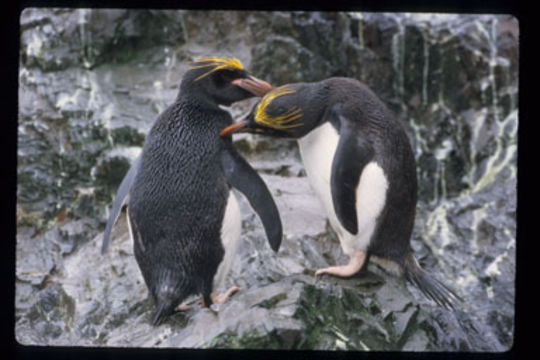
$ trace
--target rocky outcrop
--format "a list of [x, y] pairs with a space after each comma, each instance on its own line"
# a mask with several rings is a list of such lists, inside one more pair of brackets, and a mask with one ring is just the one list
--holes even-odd
[[[510, 16], [344, 13], [31, 9], [21, 15], [17, 209], [16, 338], [23, 344], [110, 346], [451, 351], [503, 351], [513, 344], [516, 226], [516, 200], [518, 23]], [[345, 281], [327, 278], [314, 279], [315, 268], [346, 261], [309, 186], [294, 141], [239, 135], [234, 143], [261, 174], [272, 191], [281, 213], [286, 237], [277, 256], [268, 248], [260, 222], [244, 200], [241, 205], [244, 216], [241, 248], [226, 285], [237, 284], [242, 290], [223, 305], [177, 314], [159, 328], [148, 324], [153, 308], [136, 263], [123, 221], [119, 224], [109, 254], [99, 255], [101, 236], [114, 193], [127, 168], [139, 152], [153, 120], [176, 96], [178, 83], [191, 58], [217, 54], [236, 55], [257, 75], [277, 85], [299, 81], [315, 81], [331, 76], [351, 76], [367, 83], [407, 126], [418, 159], [419, 203], [412, 245], [423, 267], [455, 288], [466, 301], [456, 312], [436, 308], [414, 289], [372, 265], [369, 274]], [[231, 107], [235, 118], [251, 108], [252, 100]], [[213, 27], [200, 26], [211, 20]]]

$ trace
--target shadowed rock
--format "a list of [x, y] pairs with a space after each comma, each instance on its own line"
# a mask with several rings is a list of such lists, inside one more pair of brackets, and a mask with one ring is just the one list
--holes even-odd
[[[22, 344], [108, 346], [385, 350], [503, 351], [511, 347], [513, 339], [516, 214], [518, 24], [509, 16], [344, 13], [224, 12], [82, 9], [27, 9], [21, 15], [18, 157], [16, 305], [16, 337]], [[354, 77], [368, 84], [407, 126], [417, 157], [420, 194], [412, 245], [423, 267], [456, 289], [465, 300], [462, 309], [453, 313], [434, 307], [414, 289], [372, 265], [365, 276], [350, 279], [314, 278], [314, 269], [345, 262], [336, 237], [327, 225], [322, 208], [310, 188], [294, 141], [246, 135], [235, 137], [237, 147], [263, 177], [279, 205], [286, 237], [277, 256], [266, 247], [262, 226], [243, 198], [240, 205], [243, 215], [242, 246], [224, 287], [236, 284], [242, 289], [224, 304], [201, 310], [191, 298], [196, 310], [175, 315], [159, 327], [150, 326], [153, 306], [137, 267], [123, 216], [116, 228], [110, 251], [103, 257], [98, 251], [108, 208], [124, 172], [137, 155], [155, 118], [176, 96], [178, 83], [191, 58], [218, 53], [237, 56], [256, 74], [276, 85], [297, 81], [314, 81], [336, 75]], [[236, 119], [251, 109], [254, 100], [235, 104], [230, 111]], [[200, 27], [202, 22], [213, 22], [213, 27]]]

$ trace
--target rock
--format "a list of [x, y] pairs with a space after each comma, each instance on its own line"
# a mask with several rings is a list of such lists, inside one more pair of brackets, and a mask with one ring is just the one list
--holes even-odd
[[[81, 246], [65, 260], [55, 279], [63, 284], [61, 293], [76, 306], [70, 318], [70, 331], [60, 334], [58, 327], [34, 328], [30, 333], [48, 344], [66, 344], [73, 340], [82, 345], [184, 347], [248, 348], [265, 349], [311, 349], [332, 350], [341, 349], [370, 350], [374, 349], [397, 350], [425, 345], [422, 349], [453, 349], [453, 343], [448, 343], [440, 326], [445, 326], [449, 321], [446, 317], [432, 318], [431, 311], [418, 307], [401, 280], [378, 276], [372, 273], [350, 280], [328, 278], [316, 279], [313, 275], [315, 268], [329, 265], [320, 255], [339, 260], [340, 249], [334, 234], [322, 227], [321, 232], [304, 234], [296, 229], [306, 226], [297, 221], [284, 226], [292, 233], [285, 239], [278, 257], [270, 250], [260, 226], [255, 226], [252, 211], [241, 197], [241, 208], [244, 213], [244, 233], [240, 250], [226, 287], [235, 282], [242, 289], [225, 303], [209, 310], [197, 308], [191, 312], [176, 314], [162, 326], [153, 327], [149, 324], [154, 309], [135, 261], [124, 218], [117, 225], [109, 252], [104, 256], [100, 255], [100, 236]], [[467, 332], [454, 333], [453, 342], [465, 349], [483, 349], [483, 344], [476, 348], [466, 342]], [[284, 178], [284, 188], [296, 188], [298, 178]], [[275, 197], [283, 216], [291, 216], [284, 207], [283, 197]], [[38, 321], [30, 310], [19, 323]], [[300, 193], [298, 204], [303, 205], [302, 198], [311, 199], [310, 192]], [[306, 206], [321, 211], [320, 205], [312, 203]], [[58, 312], [66, 306], [57, 302]], [[265, 176], [269, 184], [276, 183]]]
[[[344, 350], [473, 351], [505, 351], [512, 346], [514, 325], [516, 222], [518, 23], [511, 15], [489, 15], [211, 11], [195, 11], [26, 8], [21, 16], [18, 152], [16, 306], [16, 337], [20, 343], [44, 345], [246, 348]], [[243, 217], [242, 246], [224, 287], [236, 284], [242, 289], [223, 305], [176, 314], [159, 327], [149, 325], [154, 309], [135, 261], [123, 216], [117, 226], [109, 253], [100, 255], [101, 237], [110, 204], [124, 173], [140, 151], [154, 118], [176, 97], [178, 84], [191, 59], [215, 54], [237, 56], [256, 75], [277, 85], [299, 81], [316, 81], [332, 76], [351, 76], [368, 84], [406, 126], [418, 161], [419, 197], [412, 247], [424, 269], [454, 288], [466, 301], [454, 312], [436, 308], [416, 290], [371, 264], [366, 275], [346, 280], [313, 277], [315, 269], [347, 261], [307, 180], [295, 141], [248, 135], [235, 136], [235, 145], [262, 176], [275, 198], [282, 217], [285, 237], [278, 255], [270, 251], [260, 221], [240, 194]], [[252, 99], [229, 108], [235, 118], [241, 118], [258, 100]], [[202, 22], [211, 22], [213, 27], [200, 27]]]
[[[54, 284], [48, 287], [35, 294], [36, 300], [29, 310], [26, 318], [30, 325], [34, 330], [34, 334], [38, 334], [40, 340], [48, 343], [49, 339], [58, 339], [67, 332], [71, 330], [71, 326], [75, 312], [76, 305], [73, 299], [67, 295], [60, 284]], [[32, 332], [24, 334], [18, 333], [18, 342], [25, 344], [32, 344], [32, 341], [28, 342], [26, 338]]]
[[17, 245], [17, 259], [16, 278], [20, 281], [28, 283], [38, 287], [42, 285], [51, 274], [56, 266], [58, 255], [55, 250], [54, 239], [58, 237], [58, 229], [55, 229], [42, 238], [32, 236], [32, 228], [18, 228]]

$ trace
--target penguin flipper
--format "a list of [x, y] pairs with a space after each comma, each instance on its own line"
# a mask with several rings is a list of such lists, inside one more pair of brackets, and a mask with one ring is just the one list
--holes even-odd
[[340, 123], [339, 140], [332, 163], [331, 176], [331, 187], [332, 199], [337, 218], [345, 229], [353, 234], [357, 234], [358, 230], [358, 223], [356, 207], [356, 191], [361, 174], [364, 168], [371, 160], [374, 154], [374, 149], [368, 141], [357, 133], [348, 120], [341, 114], [341, 110], [338, 108], [333, 112], [333, 116], [337, 116]]
[[221, 162], [223, 170], [229, 184], [244, 194], [252, 207], [261, 219], [269, 242], [272, 249], [277, 252], [280, 246], [282, 238], [282, 225], [277, 207], [266, 185], [262, 179], [257, 173], [240, 155], [232, 146], [232, 144], [227, 144], [221, 153]]
[[121, 211], [127, 204], [130, 190], [140, 166], [140, 157], [139, 155], [126, 174], [119, 187], [117, 191], [116, 197], [113, 203], [112, 209], [104, 232], [103, 241], [102, 246], [101, 253], [104, 254], [109, 246], [111, 233], [113, 228], [116, 223]]

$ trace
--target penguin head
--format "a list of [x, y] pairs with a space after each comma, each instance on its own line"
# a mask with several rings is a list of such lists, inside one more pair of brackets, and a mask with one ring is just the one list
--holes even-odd
[[266, 82], [253, 76], [246, 70], [241, 62], [237, 58], [219, 57], [206, 57], [194, 61], [189, 69], [183, 77], [180, 87], [180, 94], [188, 94], [192, 97], [195, 97], [204, 102], [228, 106], [234, 102], [246, 99], [255, 96], [261, 96], [271, 90], [272, 86]]
[[286, 137], [299, 138], [305, 135], [317, 125], [320, 116], [315, 116], [319, 111], [321, 104], [316, 101], [310, 101], [311, 94], [311, 90], [308, 84], [299, 83], [277, 87], [269, 92], [254, 106], [249, 114], [244, 119], [239, 122], [229, 126], [221, 131], [222, 136], [236, 132], [240, 132], [257, 133], [279, 137]]

